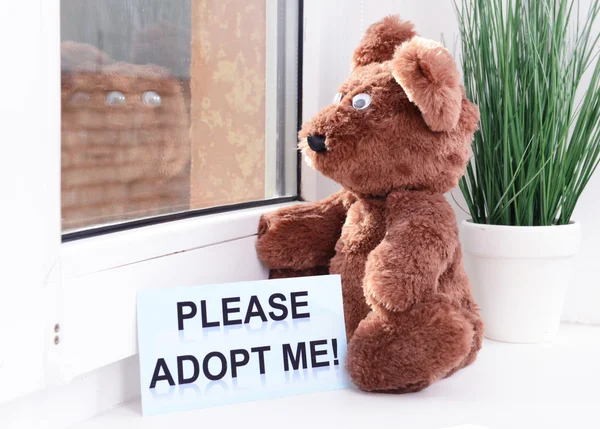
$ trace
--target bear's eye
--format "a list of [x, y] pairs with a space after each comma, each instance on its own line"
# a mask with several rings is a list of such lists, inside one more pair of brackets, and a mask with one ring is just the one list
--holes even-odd
[[161, 97], [157, 92], [153, 91], [145, 91], [142, 95], [142, 102], [153, 107], [158, 107], [160, 106], [162, 101]]
[[355, 109], [361, 110], [367, 108], [371, 103], [371, 96], [365, 93], [355, 95], [352, 100], [352, 104]]
[[339, 104], [341, 101], [343, 97], [343, 94], [340, 92], [335, 95], [333, 100], [333, 104]]
[[117, 105], [122, 104], [126, 102], [125, 96], [122, 92], [118, 91], [110, 91], [106, 96], [106, 103], [110, 105]]

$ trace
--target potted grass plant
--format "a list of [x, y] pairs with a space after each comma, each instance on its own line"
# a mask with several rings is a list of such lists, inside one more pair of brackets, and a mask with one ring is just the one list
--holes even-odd
[[480, 127], [472, 146], [473, 154], [460, 186], [472, 219], [461, 224], [466, 267], [486, 325], [485, 331], [488, 338], [510, 342], [543, 342], [551, 339], [557, 331], [571, 273], [573, 257], [579, 249], [580, 226], [572, 217], [576, 204], [600, 161], [600, 88], [599, 35], [594, 26], [600, 10], [599, 0], [589, 0], [583, 9], [577, 0], [464, 0], [455, 4], [460, 28], [462, 52], [461, 59], [467, 96], [480, 107]]

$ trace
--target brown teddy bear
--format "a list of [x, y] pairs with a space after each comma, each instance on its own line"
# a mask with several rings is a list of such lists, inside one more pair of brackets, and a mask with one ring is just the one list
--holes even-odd
[[[189, 203], [190, 127], [182, 82], [165, 68], [150, 64], [142, 65], [115, 61], [99, 49], [89, 44], [66, 41], [61, 46], [62, 186], [62, 225], [64, 230], [72, 230], [104, 223], [136, 219], [143, 215], [157, 215], [173, 209], [188, 209]], [[118, 98], [110, 102], [111, 94]]]
[[483, 327], [464, 269], [455, 216], [443, 194], [456, 186], [466, 167], [470, 146], [479, 118], [478, 108], [466, 99], [455, 63], [446, 49], [437, 43], [416, 36], [412, 24], [392, 15], [371, 26], [354, 53], [352, 72], [333, 102], [302, 126], [300, 147], [311, 166], [343, 185], [343, 190], [321, 201], [287, 207], [261, 217], [257, 245], [258, 256], [271, 268], [271, 278], [330, 273], [341, 274], [348, 345], [347, 369], [353, 382], [366, 391], [405, 392], [417, 391], [473, 362], [481, 346]]

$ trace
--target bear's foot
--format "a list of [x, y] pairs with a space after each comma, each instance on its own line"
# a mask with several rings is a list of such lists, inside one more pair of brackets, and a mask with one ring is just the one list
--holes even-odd
[[430, 301], [418, 304], [404, 312], [398, 313], [387, 312], [383, 313], [371, 312], [359, 325], [350, 341], [348, 350], [347, 369], [353, 382], [362, 390], [400, 393], [413, 392], [421, 390], [469, 362], [476, 340], [476, 333], [472, 322], [462, 309], [455, 306], [447, 296], [435, 295]]
[[455, 368], [444, 376], [448, 377], [452, 375], [457, 371], [469, 365], [475, 361], [478, 353], [481, 348], [483, 340], [484, 327], [482, 319], [477, 310], [462, 309], [464, 316], [469, 320], [473, 327], [474, 333], [471, 349], [466, 358]]

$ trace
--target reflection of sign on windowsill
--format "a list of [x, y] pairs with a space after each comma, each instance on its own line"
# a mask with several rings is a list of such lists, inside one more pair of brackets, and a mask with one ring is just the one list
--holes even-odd
[[145, 291], [138, 293], [138, 330], [143, 414], [149, 415], [200, 408], [217, 405], [349, 387], [349, 381], [343, 369], [346, 350], [346, 342], [340, 276], [310, 277]]

